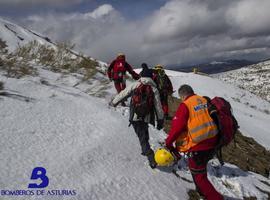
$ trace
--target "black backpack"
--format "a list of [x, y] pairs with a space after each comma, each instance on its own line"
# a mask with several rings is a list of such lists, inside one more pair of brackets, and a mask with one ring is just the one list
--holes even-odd
[[167, 89], [167, 84], [168, 86], [167, 79], [167, 78], [164, 70], [155, 70], [155, 74], [154, 78], [155, 76], [154, 80], [157, 85], [158, 90], [161, 92], [162, 92]]
[[138, 117], [144, 117], [150, 113], [153, 107], [154, 103], [154, 93], [151, 86], [150, 85], [146, 85], [141, 83], [134, 91], [132, 96], [131, 99], [132, 104], [134, 111]]

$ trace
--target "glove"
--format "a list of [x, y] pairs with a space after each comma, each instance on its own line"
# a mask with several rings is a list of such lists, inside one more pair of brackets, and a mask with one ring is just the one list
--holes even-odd
[[112, 102], [111, 100], [108, 105], [112, 107], [115, 107]]
[[180, 154], [177, 150], [177, 149], [173, 147], [172, 151], [171, 149], [170, 151], [174, 156], [176, 159], [176, 160], [180, 160], [182, 156]]
[[157, 123], [157, 130], [161, 130], [163, 128], [164, 120], [158, 120]]
[[114, 98], [112, 98], [109, 103], [109, 106], [114, 107], [118, 106], [114, 104], [113, 103]]
[[132, 76], [133, 79], [136, 80], [140, 79], [140, 75], [136, 73], [133, 73]]
[[177, 149], [171, 144], [171, 145], [166, 144], [166, 140], [165, 142], [165, 148], [172, 153], [176, 160], [180, 160], [181, 158], [181, 156]]

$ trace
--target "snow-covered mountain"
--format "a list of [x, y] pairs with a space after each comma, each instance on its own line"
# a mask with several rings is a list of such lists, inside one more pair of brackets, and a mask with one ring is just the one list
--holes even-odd
[[215, 75], [216, 76], [220, 79], [229, 83], [236, 85], [241, 88], [249, 91], [254, 94], [255, 94], [264, 99], [270, 102], [270, 60], [268, 60], [263, 62], [245, 67], [240, 69], [227, 72]]
[[0, 39], [1, 39], [7, 43], [7, 46], [8, 50], [13, 51], [19, 46], [22, 46], [30, 42], [35, 40], [39, 42], [40, 44], [49, 45], [53, 45], [53, 42], [47, 37], [35, 32], [22, 27], [8, 21], [4, 20], [0, 18]]
[[[0, 71], [3, 66], [3, 69], [7, 68], [1, 64], [1, 60], [2, 56], [11, 57], [11, 59], [6, 63], [10, 62], [14, 63], [15, 61], [18, 62], [16, 67], [18, 68], [26, 62], [27, 66], [31, 67], [31, 70], [35, 70], [39, 71], [38, 68], [42, 68], [47, 69], [51, 67], [46, 64], [46, 67], [39, 62], [37, 58], [34, 58], [33, 54], [37, 53], [42, 54], [50, 59], [50, 55], [48, 52], [49, 47], [50, 48], [56, 51], [51, 52], [57, 55], [57, 49], [59, 48], [59, 44], [53, 42], [47, 37], [26, 28], [24, 28], [13, 23], [0, 18], [0, 43], [1, 41], [0, 47], [5, 46], [9, 53], [15, 52], [15, 54], [10, 56], [0, 54]], [[90, 57], [89, 59], [97, 63], [97, 71], [91, 79], [86, 78], [87, 74], [81, 69], [77, 68], [77, 71], [81, 71], [83, 73], [78, 73], [75, 75], [78, 80], [74, 82], [74, 86], [82, 89], [89, 94], [99, 96], [104, 94], [104, 90], [109, 82], [103, 75], [106, 69], [107, 64], [103, 62]], [[82, 60], [84, 59], [83, 56], [88, 57], [71, 49], [67, 49], [67, 52], [60, 52], [59, 60], [69, 56], [71, 58], [69, 63], [66, 63], [66, 65], [72, 65], [72, 60], [78, 58]], [[70, 72], [65, 68], [63, 69], [57, 69], [63, 71], [62, 77], [63, 81], [65, 78], [65, 74]], [[27, 54], [28, 58], [23, 63], [19, 63], [22, 60], [21, 54]], [[21, 48], [23, 53], [16, 53]], [[28, 49], [26, 51], [21, 47], [27, 47]], [[38, 47], [42, 52], [37, 52]], [[95, 87], [92, 87], [92, 83], [95, 83]], [[53, 59], [57, 60], [58, 56]], [[62, 47], [62, 51], [66, 47]], [[69, 54], [66, 57], [65, 53]], [[47, 51], [48, 55], [45, 55]]]
[[[52, 46], [53, 48], [57, 48], [55, 42], [51, 41], [51, 39], [50, 38], [32, 30], [22, 27], [1, 18], [0, 19], [0, 39], [4, 42], [6, 42], [7, 48], [10, 52], [11, 52], [17, 49], [17, 48], [25, 45], [32, 41], [37, 41], [39, 44], [48, 46]], [[97, 60], [102, 68], [104, 65], [105, 67], [106, 63]], [[72, 50], [70, 51], [75, 54], [73, 55], [78, 55], [79, 53]]]
[[[59, 190], [62, 195], [40, 196], [22, 195], [19, 199], [63, 199], [90, 200], [116, 199], [175, 200], [188, 199], [188, 191], [194, 188], [191, 175], [187, 169], [184, 158], [180, 163], [182, 168], [177, 171], [180, 178], [171, 173], [171, 169], [157, 169], [153, 170], [149, 167], [146, 158], [141, 156], [139, 143], [132, 127], [128, 127], [128, 108], [124, 107], [112, 108], [108, 106], [108, 102], [114, 93], [113, 85], [98, 80], [105, 80], [104, 74], [97, 74], [91, 81], [81, 83], [81, 73], [63, 74], [59, 72], [53, 72], [41, 66], [36, 66], [38, 76], [26, 76], [19, 79], [7, 77], [0, 71], [0, 82], [4, 82], [4, 89], [0, 91], [0, 128], [1, 132], [0, 149], [0, 187], [1, 191], [27, 190], [28, 184], [33, 182], [30, 178], [33, 168], [38, 167], [46, 167], [49, 184], [46, 190]], [[167, 71], [176, 90], [183, 83], [190, 84], [199, 95], [218, 96], [223, 96], [231, 102], [243, 133], [254, 138], [268, 149], [270, 149], [269, 123], [270, 115], [264, 111], [270, 107], [270, 103], [261, 99], [246, 91], [209, 77], [194, 74], [171, 71]], [[208, 164], [209, 178], [216, 188], [228, 199], [242, 199], [246, 197], [255, 197], [259, 199], [268, 199], [270, 191], [270, 179], [251, 172], [245, 172], [233, 165], [226, 163], [223, 167], [219, 166], [217, 160], [213, 160]], [[150, 126], [150, 142], [154, 149], [158, 148], [166, 136], [165, 132], [156, 130]], [[5, 41], [12, 46], [18, 42], [18, 37], [5, 36]], [[76, 190], [76, 196], [64, 195], [62, 190]], [[94, 94], [102, 91], [101, 99], [89, 95], [89, 87]], [[11, 196], [0, 193], [0, 199], [11, 199]]]
[[238, 69], [244, 67], [248, 65], [252, 65], [253, 64], [258, 63], [258, 62], [246, 60], [237, 60], [231, 59], [233, 60], [223, 60], [215, 61], [215, 60], [208, 63], [204, 63], [188, 66], [170, 66], [170, 69], [182, 72], [192, 72], [194, 68], [197, 68], [199, 72], [205, 73], [208, 74], [215, 74], [229, 71]]

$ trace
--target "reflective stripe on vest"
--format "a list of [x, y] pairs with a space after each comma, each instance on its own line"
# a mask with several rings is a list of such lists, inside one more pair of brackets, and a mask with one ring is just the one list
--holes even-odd
[[190, 130], [190, 132], [191, 134], [199, 131], [207, 127], [215, 125], [216, 124], [212, 121], [210, 122], [208, 122], [201, 125], [195, 128]]
[[195, 137], [197, 138], [192, 138], [194, 142], [197, 142], [198, 143], [206, 139], [214, 137], [218, 132], [218, 131], [216, 128], [215, 130], [211, 130], [207, 132], [202, 135]]

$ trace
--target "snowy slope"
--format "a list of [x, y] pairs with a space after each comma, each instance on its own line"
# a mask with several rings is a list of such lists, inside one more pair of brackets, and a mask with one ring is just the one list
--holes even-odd
[[236, 85], [241, 88], [249, 91], [252, 93], [257, 95], [266, 100], [270, 103], [270, 60], [268, 60], [260, 63], [248, 66], [244, 68], [223, 73], [217, 74], [214, 76], [224, 81], [232, 84]]
[[7, 47], [9, 51], [14, 51], [18, 46], [22, 46], [30, 42], [35, 40], [39, 42], [40, 44], [49, 45], [53, 45], [49, 38], [46, 37], [36, 33], [30, 30], [26, 29], [8, 21], [4, 20], [0, 18], [0, 39], [7, 42]]
[[1, 180], [0, 189], [25, 189], [30, 180], [30, 174], [32, 169], [37, 166], [45, 167], [50, 178], [50, 186], [46, 189], [76, 189], [78, 194], [75, 199], [174, 199], [186, 199], [186, 186], [174, 176], [164, 173], [158, 174], [147, 166], [146, 161], [140, 154], [139, 144], [132, 128], [128, 128], [128, 119], [124, 116], [125, 110], [118, 112], [108, 108], [107, 102], [91, 97], [77, 89], [58, 82], [61, 75], [43, 71], [42, 80], [46, 80], [51, 86], [42, 85], [39, 78], [27, 78], [18, 80], [1, 78], [5, 82], [8, 91], [31, 98], [29, 102], [25, 102], [22, 98], [11, 98], [3, 97], [0, 101], [1, 118], [0, 123], [1, 134], [0, 149], [0, 172]]
[[[148, 166], [147, 161], [140, 153], [139, 143], [133, 129], [128, 126], [128, 108], [110, 108], [107, 101], [89, 96], [79, 88], [72, 87], [76, 81], [76, 77], [71, 75], [63, 77], [59, 74], [40, 69], [38, 77], [26, 77], [22, 79], [13, 79], [0, 76], [0, 81], [5, 82], [5, 90], [10, 93], [17, 94], [9, 97], [0, 97], [0, 128], [1, 132], [0, 149], [0, 188], [10, 190], [27, 189], [32, 169], [38, 165], [46, 168], [50, 183], [47, 189], [61, 189], [76, 190], [77, 196], [40, 197], [43, 199], [74, 199], [78, 200], [99, 199], [153, 199], [158, 200], [187, 199], [187, 191], [195, 188], [190, 174], [182, 161], [183, 168], [178, 172], [185, 180], [178, 178], [168, 171], [153, 170]], [[210, 179], [218, 190], [228, 197], [241, 199], [250, 196], [255, 196], [259, 199], [267, 199], [267, 195], [258, 189], [270, 192], [270, 180], [256, 174], [242, 171], [233, 165], [227, 164], [221, 168], [214, 159], [208, 166]], [[189, 82], [199, 93], [217, 95], [214, 91], [208, 93], [205, 85], [213, 85], [217, 88], [222, 88], [225, 95], [230, 94], [232, 88], [216, 80], [206, 77], [202, 77], [195, 75], [168, 71], [176, 88], [183, 82]], [[160, 145], [157, 143], [166, 137], [163, 132], [154, 130], [151, 126], [151, 144], [156, 148]], [[19, 199], [37, 199], [37, 197], [23, 196]], [[1, 199], [10, 199], [9, 196], [1, 196]], [[233, 104], [239, 106], [242, 104]]]

